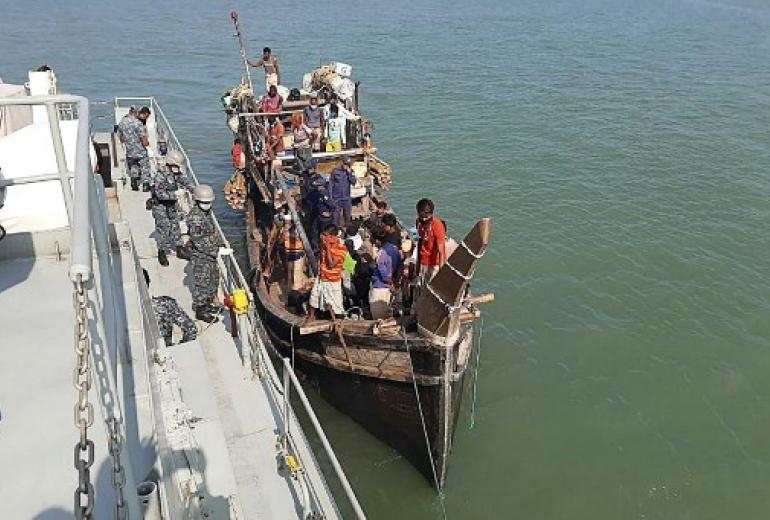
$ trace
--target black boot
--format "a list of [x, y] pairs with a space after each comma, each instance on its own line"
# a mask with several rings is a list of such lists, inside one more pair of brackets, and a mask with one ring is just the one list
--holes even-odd
[[189, 261], [191, 258], [189, 252], [182, 246], [177, 246], [176, 249], [176, 256], [181, 259]]
[[205, 306], [206, 312], [207, 312], [211, 315], [218, 317], [221, 313], [223, 309], [222, 308], [221, 306], [216, 306], [212, 304], [209, 304]]
[[158, 250], [158, 260], [161, 266], [167, 266], [170, 264], [169, 263], [166, 252], [162, 250]]
[[138, 179], [132, 178], [130, 182], [131, 188], [134, 191], [139, 191], [139, 186]]
[[195, 318], [198, 320], [203, 321], [207, 323], [211, 323], [215, 321], [217, 317], [209, 313], [206, 306], [201, 306], [195, 307]]
[[142, 191], [144, 192], [148, 192], [150, 191], [150, 187], [149, 183], [146, 182], [142, 184]]

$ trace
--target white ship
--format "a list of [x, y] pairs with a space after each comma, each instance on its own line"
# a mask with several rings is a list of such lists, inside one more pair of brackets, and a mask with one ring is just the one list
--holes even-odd
[[[87, 98], [58, 94], [53, 70], [32, 71], [25, 87], [0, 83], [0, 331], [0, 519], [114, 518], [163, 519], [342, 518], [341, 510], [362, 519], [364, 514], [287, 360], [279, 376], [268, 357], [266, 340], [243, 275], [231, 252], [219, 257], [221, 292], [235, 301], [233, 315], [200, 330], [196, 340], [166, 347], [150, 304], [150, 295], [170, 295], [191, 312], [191, 273], [185, 261], [171, 256], [168, 268], [158, 265], [152, 214], [145, 209], [146, 193], [130, 191], [122, 146], [113, 132], [91, 133]], [[113, 105], [116, 124], [132, 106], [149, 106], [152, 112], [147, 124], [150, 146], [160, 160], [165, 149], [184, 151], [154, 98], [118, 98]], [[288, 399], [290, 394], [320, 441], [330, 474], [341, 490], [339, 508]], [[146, 287], [141, 268], [148, 270], [152, 285]], [[187, 174], [196, 178], [187, 158]]]

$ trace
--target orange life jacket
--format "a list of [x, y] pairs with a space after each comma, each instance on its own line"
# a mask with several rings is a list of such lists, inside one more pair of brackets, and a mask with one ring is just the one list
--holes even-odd
[[338, 237], [322, 234], [322, 246], [320, 266], [320, 280], [325, 281], [337, 282], [341, 280], [345, 257], [347, 253], [347, 249]]

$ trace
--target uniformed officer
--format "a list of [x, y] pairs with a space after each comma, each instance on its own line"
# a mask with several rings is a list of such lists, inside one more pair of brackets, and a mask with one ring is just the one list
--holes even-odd
[[[172, 342], [173, 324], [179, 326], [183, 334], [181, 343], [194, 340], [197, 336], [197, 329], [193, 321], [174, 298], [167, 296], [153, 296], [151, 300], [154, 313], [156, 317], [161, 335], [164, 339], [166, 345], [170, 346]], [[143, 273], [148, 289], [150, 285], [150, 278], [147, 271], [143, 268]]]
[[196, 204], [186, 217], [191, 246], [191, 259], [194, 282], [193, 294], [193, 306], [196, 318], [210, 323], [217, 319], [219, 311], [213, 304], [217, 291], [219, 280], [219, 274], [216, 260], [220, 248], [223, 244], [216, 230], [211, 213], [211, 207], [214, 197], [213, 189], [207, 185], [198, 185], [194, 190], [193, 194]]
[[148, 151], [149, 142], [145, 125], [151, 110], [145, 106], [137, 111], [129, 112], [120, 122], [118, 126], [118, 132], [120, 140], [125, 146], [127, 166], [131, 180], [131, 188], [138, 192], [140, 181], [144, 191], [149, 191], [151, 175]]
[[182, 187], [192, 190], [194, 186], [186, 175], [185, 156], [178, 150], [172, 150], [166, 155], [165, 167], [159, 169], [153, 179], [152, 186], [152, 196], [148, 203], [151, 208], [156, 225], [156, 239], [158, 247], [158, 260], [161, 265], [166, 266], [170, 265], [167, 258], [168, 253], [175, 249], [177, 257], [189, 260], [189, 256], [182, 247], [182, 242], [179, 227], [179, 218], [177, 208], [177, 190]]

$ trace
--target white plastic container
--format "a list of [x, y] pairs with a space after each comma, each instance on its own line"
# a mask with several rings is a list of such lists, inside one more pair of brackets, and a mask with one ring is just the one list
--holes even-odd
[[303, 90], [307, 91], [311, 91], [312, 89], [312, 82], [313, 74], [311, 73], [306, 73], [303, 77]]
[[332, 65], [334, 71], [338, 74], [344, 77], [350, 77], [352, 74], [352, 66], [344, 63], [338, 62], [334, 62]]

